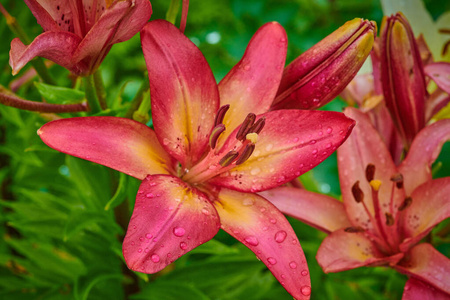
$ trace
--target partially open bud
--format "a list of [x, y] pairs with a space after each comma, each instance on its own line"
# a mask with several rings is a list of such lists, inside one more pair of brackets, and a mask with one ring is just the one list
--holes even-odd
[[397, 15], [383, 19], [380, 37], [381, 65], [381, 80], [385, 101], [388, 109], [403, 141], [404, 147], [408, 149], [414, 137], [425, 125], [425, 101], [428, 95], [427, 93], [424, 70], [419, 48], [407, 19], [400, 13], [395, 14]]
[[351, 81], [358, 71], [371, 51], [376, 33], [376, 26], [375, 22], [357, 18], [346, 23], [300, 56], [291, 63], [285, 68], [277, 94], [276, 98], [272, 104], [271, 110], [296, 108], [301, 109], [313, 109], [324, 105], [336, 97], [347, 85]]

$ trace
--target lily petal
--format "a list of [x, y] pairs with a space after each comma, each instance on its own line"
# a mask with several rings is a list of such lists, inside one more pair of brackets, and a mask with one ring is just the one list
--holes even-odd
[[70, 5], [67, 5], [64, 0], [44, 1], [40, 0], [24, 0], [25, 3], [29, 8], [36, 19], [38, 23], [42, 27], [44, 31], [60, 31], [61, 27], [57, 24], [56, 20], [61, 20], [62, 15], [71, 19], [71, 12]]
[[150, 2], [146, 0], [141, 0], [134, 4], [130, 1], [118, 1], [105, 11], [97, 21], [87, 33], [73, 55], [73, 61], [75, 64], [85, 59], [89, 61], [88, 70], [96, 70], [108, 52], [113, 43], [117, 43], [127, 40], [141, 30], [151, 16], [151, 9]]
[[385, 17], [382, 24], [380, 36], [381, 42], [381, 81], [386, 105], [389, 110], [393, 120], [402, 138], [406, 149], [408, 149], [414, 137], [425, 125], [425, 100], [428, 96], [426, 88], [425, 76], [419, 49], [408, 21], [402, 13], [397, 13], [395, 16]]
[[74, 34], [67, 32], [60, 31], [58, 32], [45, 32], [36, 37], [30, 45], [26, 46], [21, 42], [19, 38], [15, 38], [11, 43], [10, 58], [9, 62], [12, 69], [13, 75], [17, 74], [28, 62], [37, 56], [41, 56], [50, 60], [76, 73], [79, 71], [77, 67], [72, 62], [71, 58], [73, 53], [81, 41], [81, 38]]
[[302, 189], [290, 187], [281, 187], [261, 192], [260, 195], [268, 200], [277, 207], [280, 211], [322, 231], [329, 233], [342, 228], [350, 227], [351, 225], [346, 215], [343, 203], [331, 197]]
[[403, 226], [404, 232], [407, 238], [400, 246], [400, 251], [406, 251], [410, 246], [415, 244], [421, 240], [424, 236], [430, 232], [433, 227], [450, 216], [450, 177], [445, 177], [426, 182], [413, 191], [411, 196], [412, 202], [410, 206], [406, 208], [402, 217], [403, 219]]
[[310, 279], [306, 261], [302, 249], [294, 232], [286, 218], [267, 200], [255, 194], [246, 194], [226, 189], [221, 189], [217, 200], [214, 204], [220, 217], [222, 228], [253, 251], [260, 260], [265, 263], [274, 276], [278, 279], [285, 289], [296, 299], [309, 299], [311, 291]]
[[450, 295], [439, 290], [438, 290], [422, 281], [412, 277], [406, 283], [403, 293], [402, 300], [450, 300]]
[[378, 249], [376, 245], [369, 240], [363, 232], [347, 232], [343, 229], [341, 229], [332, 233], [324, 239], [317, 253], [316, 258], [325, 273], [334, 272], [338, 272], [352, 269], [364, 266], [373, 266], [391, 263], [394, 264], [400, 260], [403, 256], [403, 252], [386, 258]]
[[371, 188], [369, 184], [365, 179], [365, 170], [369, 164], [375, 165], [375, 179], [382, 181], [379, 191], [379, 216], [384, 218], [386, 212], [394, 213], [390, 211], [391, 199], [392, 196], [392, 206], [396, 207], [400, 206], [405, 197], [402, 189], [393, 188], [394, 183], [390, 180], [392, 176], [398, 173], [389, 152], [380, 136], [371, 123], [367, 116], [358, 110], [353, 108], [348, 108], [343, 112], [357, 122], [353, 132], [344, 144], [337, 150], [338, 156], [339, 177], [342, 192], [342, 196], [349, 220], [356, 226], [360, 226], [366, 229], [373, 229], [373, 224], [369, 222], [367, 214], [362, 203], [358, 203], [355, 199], [352, 192], [352, 187], [359, 180], [359, 186], [364, 195], [364, 202], [373, 216], [375, 212]]
[[164, 148], [186, 168], [190, 168], [203, 154], [209, 142], [209, 136], [214, 125], [215, 114], [219, 107], [219, 96], [214, 77], [203, 55], [197, 47], [172, 24], [163, 20], [156, 20], [147, 24], [141, 32], [141, 41], [149, 75], [152, 104], [153, 121], [158, 138]]
[[422, 129], [415, 138], [405, 159], [400, 166], [399, 169], [402, 174], [411, 174], [411, 176], [404, 176], [404, 187], [407, 195], [410, 195], [416, 187], [427, 181], [431, 180], [432, 176], [431, 171], [431, 166], [438, 156], [444, 143], [450, 139], [450, 119], [443, 119], [445, 120], [440, 120]]
[[282, 26], [275, 22], [271, 22], [264, 25], [257, 31], [249, 43], [245, 53], [242, 58], [219, 84], [220, 100], [220, 106], [230, 104], [230, 108], [226, 114], [223, 123], [227, 129], [221, 137], [221, 141], [225, 141], [229, 134], [242, 123], [248, 113], [253, 113], [257, 115], [267, 112], [276, 94], [283, 71], [286, 56], [287, 46], [287, 38], [286, 33]]
[[436, 63], [429, 64], [423, 69], [425, 69], [425, 73], [435, 81], [438, 86], [448, 94], [450, 94], [450, 63], [442, 62], [438, 62]]
[[58, 120], [47, 123], [38, 130], [39, 137], [50, 147], [61, 152], [107, 166], [142, 180], [149, 174], [168, 174], [172, 172], [171, 158], [160, 145], [153, 130], [142, 124], [129, 119], [114, 117], [79, 117]]
[[[257, 192], [276, 187], [288, 182], [316, 166], [335, 151], [349, 135], [354, 125], [353, 121], [341, 113], [325, 111], [283, 110], [269, 112], [260, 116], [266, 118], [264, 127], [258, 136], [254, 152], [247, 161], [211, 179], [214, 184], [245, 192]], [[221, 150], [223, 155], [227, 153], [236, 144], [235, 135], [239, 128], [231, 135]]]
[[410, 252], [409, 258], [402, 261], [397, 265], [393, 267], [400, 272], [414, 277], [421, 280], [434, 287], [450, 295], [450, 283], [448, 279], [450, 276], [450, 260], [438, 251], [430, 244], [426, 243], [422, 243], [412, 248]]
[[123, 254], [128, 267], [133, 270], [146, 273], [154, 273], [159, 271], [187, 252], [213, 238], [220, 228], [220, 222], [216, 211], [204, 194], [191, 187], [176, 177], [165, 175], [149, 175], [142, 183], [137, 194], [135, 206], [123, 244]]
[[272, 110], [285, 108], [313, 109], [324, 105], [337, 96], [347, 85], [356, 74], [369, 54], [373, 44], [376, 27], [375, 23], [365, 20], [359, 19], [355, 19], [346, 23], [300, 56], [287, 66], [285, 69], [276, 98], [273, 104]]

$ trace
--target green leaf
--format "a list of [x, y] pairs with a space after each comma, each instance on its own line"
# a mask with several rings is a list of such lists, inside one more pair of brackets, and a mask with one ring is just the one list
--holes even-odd
[[198, 289], [182, 282], [176, 281], [157, 281], [148, 284], [144, 287], [140, 293], [131, 296], [130, 299], [139, 300], [155, 299], [162, 300], [177, 300], [181, 299], [186, 300], [207, 300], [211, 299], [203, 293]]
[[46, 84], [39, 82], [34, 82], [34, 84], [38, 90], [40, 94], [48, 103], [57, 104], [65, 104], [80, 103], [86, 97], [83, 91], [63, 87], [59, 87]]

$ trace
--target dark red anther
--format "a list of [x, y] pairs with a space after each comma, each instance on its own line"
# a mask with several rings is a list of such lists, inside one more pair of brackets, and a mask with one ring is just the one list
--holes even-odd
[[371, 164], [368, 164], [365, 171], [366, 180], [369, 182], [372, 182], [370, 181], [374, 180], [375, 170], [375, 165]]
[[356, 202], [358, 203], [362, 202], [364, 198], [364, 194], [360, 187], [359, 186], [359, 181], [356, 181], [352, 187], [352, 193]]
[[236, 135], [236, 139], [243, 141], [253, 125], [255, 121], [256, 117], [256, 115], [250, 112], [244, 120], [239, 130]]
[[210, 145], [211, 149], [214, 149], [217, 143], [217, 141], [219, 137], [225, 130], [225, 125], [220, 123], [221, 124], [216, 125], [213, 129], [210, 136]]
[[239, 165], [243, 163], [248, 160], [251, 155], [253, 152], [255, 148], [255, 144], [250, 143], [248, 144], [247, 144], [239, 158], [237, 159], [236, 164], [237, 165]]
[[251, 128], [250, 127], [249, 133], [255, 133], [259, 134], [261, 132], [265, 125], [265, 117], [261, 117], [261, 118], [257, 120]]
[[412, 198], [410, 197], [406, 197], [402, 204], [397, 208], [399, 209], [397, 210], [402, 211], [407, 208], [412, 204]]
[[217, 112], [215, 119], [215, 126], [216, 126], [223, 123], [223, 121], [224, 117], [230, 106], [228, 103], [227, 105], [225, 105], [221, 106]]
[[226, 167], [228, 166], [236, 160], [239, 155], [240, 154], [236, 151], [232, 151], [234, 150], [230, 151], [223, 157], [222, 158], [219, 162], [219, 163], [222, 167]]
[[403, 188], [403, 177], [401, 173], [399, 173], [394, 175], [389, 179], [392, 181], [396, 184], [396, 187], [400, 189], [401, 188]]
[[386, 224], [387, 226], [391, 226], [394, 225], [395, 221], [393, 216], [392, 215], [392, 214], [386, 212], [385, 214], [386, 220]]
[[365, 231], [362, 227], [358, 226], [356, 227], [348, 227], [344, 229], [345, 232], [352, 233], [363, 232]]

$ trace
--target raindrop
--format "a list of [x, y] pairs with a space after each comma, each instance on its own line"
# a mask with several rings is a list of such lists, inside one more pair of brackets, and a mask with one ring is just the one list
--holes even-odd
[[203, 208], [201, 212], [205, 215], [207, 216], [210, 215], [209, 209], [208, 211], [206, 208]]
[[326, 131], [328, 134], [331, 134], [333, 130], [331, 127], [328, 127]]
[[292, 269], [296, 269], [297, 267], [297, 266], [296, 262], [292, 261], [289, 263], [289, 267]]
[[142, 252], [142, 248], [139, 248], [138, 251], [138, 253], [141, 253]]
[[285, 176], [281, 175], [282, 176], [278, 177], [277, 182], [280, 183], [285, 181]]
[[245, 198], [242, 203], [244, 206], [252, 206], [254, 204], [254, 200], [251, 198]]
[[152, 262], [156, 263], [160, 261], [160, 258], [157, 254], [153, 254], [151, 257]]
[[274, 265], [278, 262], [277, 261], [275, 258], [271, 257], [270, 257], [266, 260], [270, 263], [268, 264]]
[[312, 151], [312, 154], [316, 154], [318, 151], [319, 150], [315, 149]]
[[135, 244], [134, 240], [133, 242], [132, 240], [131, 245], [134, 246]]
[[282, 231], [278, 231], [275, 235], [275, 240], [277, 243], [281, 243], [286, 239], [287, 233], [285, 231], [281, 230]]
[[250, 172], [251, 175], [256, 175], [261, 171], [260, 168], [252, 168]]
[[271, 220], [270, 218], [270, 222], [273, 224], [276, 224], [277, 222], [277, 220], [272, 218]]
[[153, 198], [154, 196], [154, 194], [153, 193], [150, 193], [146, 194], [146, 197], [149, 198]]
[[245, 238], [245, 240], [249, 245], [253, 246], [257, 246], [259, 243], [258, 239], [254, 236], [249, 236]]
[[186, 232], [184, 228], [180, 227], [175, 227], [173, 230], [174, 235], [178, 237], [180, 237], [184, 236]]
[[309, 286], [303, 286], [301, 289], [301, 293], [306, 296], [310, 296], [311, 292], [311, 287]]
[[273, 147], [273, 144], [267, 144], [265, 148], [266, 151], [270, 151]]
[[149, 249], [147, 248], [143, 251], [146, 253], [150, 252], [149, 251]]
[[301, 272], [302, 277], [303, 276], [307, 276], [308, 275], [308, 271], [304, 270], [302, 271]]
[[187, 248], [187, 244], [185, 242], [181, 242], [180, 244], [180, 248], [183, 250], [186, 250]]
[[315, 144], [316, 142], [316, 140], [312, 140], [311, 139], [310, 144]]
[[167, 138], [164, 138], [163, 141], [163, 145], [167, 146], [170, 142]]

